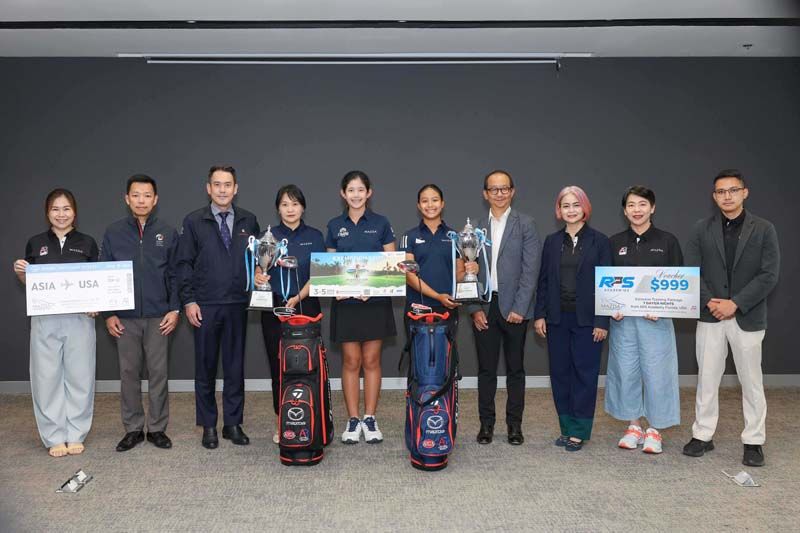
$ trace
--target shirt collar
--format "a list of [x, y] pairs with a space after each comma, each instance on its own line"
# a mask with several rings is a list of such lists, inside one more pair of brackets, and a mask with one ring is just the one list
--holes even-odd
[[498, 218], [495, 218], [492, 213], [491, 208], [489, 211], [489, 220], [492, 220], [498, 222], [505, 222], [508, 218], [510, 214], [511, 210], [511, 209], [510, 205], [505, 212]]
[[[374, 213], [373, 212], [370, 208], [366, 208], [359, 220], [360, 221], [361, 219], [368, 220], [372, 217]], [[349, 209], [347, 208], [346, 207], [342, 215], [342, 219], [345, 220], [351, 220], [349, 216]]]
[[[222, 210], [221, 210], [212, 202], [211, 204], [210, 202], [210, 207], [212, 215], [216, 218]], [[232, 205], [228, 208], [227, 212], [231, 213], [231, 216], [234, 217], [235, 215], [233, 205], [231, 204]]]
[[[77, 231], [76, 228], [72, 227], [74, 228], [64, 235], [64, 239], [68, 238]], [[52, 227], [48, 229], [48, 234], [52, 236], [54, 238], [59, 239], [59, 238], [52, 229]]]
[[[449, 229], [444, 221], [445, 220], [441, 220], [434, 234], [441, 230], [445, 231], [445, 233]], [[425, 223], [424, 219], [421, 219], [419, 224], [418, 227], [419, 231], [430, 231], [428, 227]]]
[[650, 227], [642, 234], [637, 234], [629, 225], [628, 232], [630, 239], [634, 240], [638, 239], [646, 241], [650, 239], [654, 235], [656, 231], [654, 224], [651, 223]]
[[723, 226], [741, 226], [745, 218], [746, 210], [743, 210], [736, 218], [732, 219], [727, 218], [724, 214], [722, 216]]
[[[584, 223], [580, 230], [576, 233], [576, 237], [579, 239], [583, 236], [585, 232], [588, 227], [588, 223]], [[567, 231], [567, 230], [565, 225], [563, 232], [565, 236], [565, 238], [572, 239], [572, 237]]]
[[293, 230], [286, 225], [285, 225], [282, 220], [278, 226], [283, 231], [288, 234], [292, 234], [301, 232], [305, 228], [305, 224], [302, 218], [299, 224], [296, 229]]

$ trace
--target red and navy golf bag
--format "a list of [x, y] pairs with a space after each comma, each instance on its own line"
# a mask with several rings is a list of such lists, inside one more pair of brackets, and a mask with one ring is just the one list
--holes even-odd
[[450, 314], [428, 313], [419, 315], [409, 312], [410, 323], [408, 344], [410, 357], [406, 398], [407, 405], [406, 414], [405, 436], [412, 466], [421, 470], [439, 470], [447, 467], [448, 457], [454, 448], [458, 421], [458, 358], [451, 325], [447, 320]]
[[324, 447], [333, 440], [333, 425], [326, 351], [322, 340], [320, 322], [323, 314], [314, 317], [299, 315], [279, 317], [282, 323], [279, 357], [280, 369], [280, 398], [279, 422], [280, 438], [279, 445], [281, 462], [286, 465], [313, 465], [319, 463], [324, 455]]

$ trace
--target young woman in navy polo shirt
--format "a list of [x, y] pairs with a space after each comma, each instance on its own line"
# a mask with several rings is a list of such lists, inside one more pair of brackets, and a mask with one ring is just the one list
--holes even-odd
[[[457, 322], [459, 304], [454, 301], [452, 296], [453, 284], [452, 242], [447, 235], [451, 228], [446, 225], [442, 219], [442, 214], [445, 204], [442, 190], [436, 184], [426, 184], [417, 193], [417, 207], [422, 218], [419, 224], [405, 232], [400, 242], [400, 249], [406, 252], [406, 259], [416, 261], [420, 266], [419, 274], [407, 274], [408, 287], [404, 320], [408, 321], [406, 315], [415, 303], [430, 306], [434, 312], [440, 313], [449, 312], [451, 322]], [[462, 279], [465, 272], [465, 262], [460, 258], [456, 258], [456, 279]], [[466, 269], [477, 273], [477, 263], [470, 263]]]
[[[275, 203], [281, 223], [270, 229], [277, 240], [287, 239], [288, 255], [296, 257], [298, 261], [298, 269], [294, 271], [275, 266], [264, 276], [257, 267], [256, 284], [263, 284], [269, 280], [274, 292], [273, 299], [276, 305], [294, 308], [305, 315], [315, 317], [321, 312], [318, 298], [309, 297], [310, 258], [311, 252], [325, 252], [324, 235], [317, 229], [304, 224], [303, 215], [306, 208], [306, 200], [300, 188], [293, 184], [288, 184], [280, 188], [277, 193]], [[261, 312], [262, 331], [266, 347], [273, 385], [272, 390], [273, 404], [277, 426], [280, 398], [280, 390], [278, 390], [279, 366], [279, 347], [281, 332], [280, 322], [272, 312]], [[276, 444], [280, 441], [277, 429], [272, 439]]]
[[[332, 301], [331, 312], [331, 340], [342, 344], [343, 363], [342, 368], [342, 384], [347, 411], [350, 417], [342, 437], [343, 443], [358, 443], [363, 432], [366, 443], [380, 443], [383, 438], [375, 417], [381, 384], [381, 353], [383, 338], [396, 335], [396, 329], [390, 297], [373, 297], [369, 298], [338, 298]], [[366, 205], [372, 193], [369, 177], [361, 171], [349, 171], [341, 181], [341, 195], [347, 204], [346, 212], [332, 219], [327, 226], [326, 248], [330, 252], [370, 252], [395, 250], [394, 233], [387, 218], [373, 212]], [[359, 375], [362, 368], [364, 373], [365, 416], [359, 420]]]
[[[84, 451], [84, 440], [92, 425], [95, 381], [96, 348], [95, 313], [71, 313], [67, 314], [37, 316], [31, 317], [30, 356], [30, 379], [35, 418], [41, 439], [52, 457], [80, 454]], [[50, 226], [48, 231], [31, 237], [26, 245], [25, 258], [14, 262], [14, 271], [21, 282], [25, 284], [25, 274], [28, 264], [51, 264], [93, 262], [98, 260], [98, 247], [91, 236], [78, 232], [74, 226], [77, 215], [76, 201], [72, 193], [65, 189], [55, 189], [48, 194], [45, 203], [45, 213]]]

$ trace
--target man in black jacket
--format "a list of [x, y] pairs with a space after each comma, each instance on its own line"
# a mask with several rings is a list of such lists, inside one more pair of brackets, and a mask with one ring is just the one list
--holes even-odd
[[686, 247], [686, 265], [699, 266], [701, 272], [700, 295], [701, 313], [696, 332], [696, 355], [698, 363], [698, 382], [696, 396], [696, 418], [692, 428], [693, 437], [683, 450], [686, 455], [698, 457], [714, 448], [712, 439], [718, 420], [718, 388], [725, 369], [725, 363], [730, 345], [742, 390], [745, 425], [741, 438], [744, 445], [743, 464], [750, 466], [761, 466], [765, 463], [762, 445], [765, 441], [766, 402], [763, 389], [761, 344], [767, 327], [767, 297], [777, 284], [780, 260], [777, 232], [771, 223], [745, 210], [744, 203], [749, 194], [744, 178], [738, 170], [722, 170], [714, 180], [713, 197], [720, 211], [713, 216], [698, 222]]
[[196, 424], [204, 427], [202, 445], [210, 450], [218, 447], [215, 387], [220, 348], [224, 374], [223, 405], [223, 437], [239, 445], [249, 444], [249, 439], [242, 429], [244, 398], [244, 357], [248, 294], [246, 290], [246, 278], [244, 254], [250, 236], [259, 236], [260, 230], [255, 215], [233, 204], [238, 188], [234, 167], [228, 166], [212, 166], [208, 173], [207, 192], [211, 199], [211, 204], [186, 215], [182, 226], [177, 255], [177, 274], [180, 299], [190, 324], [194, 326], [195, 361]]
[[103, 313], [109, 334], [116, 338], [120, 370], [122, 420], [126, 433], [115, 449], [120, 452], [129, 450], [144, 440], [145, 418], [141, 395], [141, 382], [142, 368], [146, 365], [148, 370], [149, 406], [147, 421], [147, 440], [160, 448], [169, 448], [173, 445], [165, 432], [169, 418], [168, 397], [168, 336], [174, 331], [179, 319], [179, 301], [173, 266], [174, 254], [178, 238], [176, 229], [155, 217], [152, 213], [158, 201], [156, 180], [146, 175], [138, 174], [128, 178], [125, 200], [131, 211], [131, 216], [111, 224], [106, 231], [102, 242], [100, 261], [133, 261], [135, 309]]

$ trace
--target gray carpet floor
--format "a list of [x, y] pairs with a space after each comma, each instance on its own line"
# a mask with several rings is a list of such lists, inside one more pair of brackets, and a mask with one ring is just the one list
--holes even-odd
[[[37, 436], [29, 395], [0, 395], [0, 530], [5, 531], [415, 531], [641, 531], [800, 530], [800, 443], [795, 438], [799, 389], [768, 389], [768, 438], [765, 467], [747, 469], [741, 465], [741, 398], [737, 389], [723, 389], [716, 450], [697, 460], [679, 453], [690, 436], [694, 389], [682, 389], [682, 426], [665, 431], [665, 452], [659, 456], [617, 449], [616, 442], [626, 426], [602, 413], [602, 390], [593, 438], [579, 453], [568, 453], [551, 444], [558, 432], [550, 391], [540, 389], [527, 391], [523, 446], [514, 447], [505, 443], [505, 427], [499, 427], [493, 445], [478, 445], [474, 439], [478, 427], [475, 389], [462, 391], [459, 439], [449, 467], [442, 472], [420, 472], [410, 467], [403, 441], [403, 394], [399, 391], [383, 392], [379, 420], [386, 439], [382, 444], [346, 446], [337, 441], [328, 448], [323, 463], [310, 469], [281, 466], [276, 447], [271, 441], [273, 422], [269, 393], [247, 393], [245, 428], [252, 440], [251, 446], [238, 447], [223, 439], [218, 450], [208, 451], [200, 446], [201, 429], [194, 427], [194, 395], [172, 394], [169, 434], [174, 442], [173, 450], [160, 450], [146, 443], [124, 454], [113, 450], [122, 433], [116, 394], [97, 394], [94, 424], [84, 455], [55, 459], [48, 457]], [[55, 494], [56, 488], [80, 467], [96, 478], [77, 494]], [[722, 475], [722, 469], [734, 474], [745, 468], [763, 485], [758, 488], [741, 488]], [[333, 393], [338, 437], [343, 421], [342, 393]], [[498, 413], [504, 412], [505, 393], [498, 391]]]

